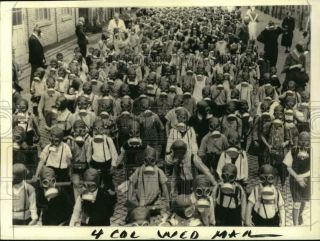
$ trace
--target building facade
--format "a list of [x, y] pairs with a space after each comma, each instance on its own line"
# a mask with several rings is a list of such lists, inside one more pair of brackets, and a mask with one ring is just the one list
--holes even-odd
[[59, 42], [75, 34], [75, 29], [76, 23], [78, 16], [78, 8], [29, 8], [31, 9], [23, 8], [14, 8], [12, 14], [12, 45], [15, 55], [16, 61], [21, 64], [25, 64], [28, 60], [28, 37], [32, 34], [34, 26], [37, 25], [40, 27], [43, 34], [42, 41], [43, 46], [47, 46], [51, 44]]
[[14, 8], [12, 11], [12, 46], [16, 62], [22, 65], [27, 64], [28, 60], [28, 37], [32, 34], [34, 26], [37, 25], [40, 27], [43, 34], [42, 43], [44, 47], [60, 42], [75, 35], [75, 27], [79, 18], [80, 17], [84, 17], [86, 21], [85, 25], [87, 32], [98, 32], [113, 16], [115, 11], [122, 12], [120, 8]]

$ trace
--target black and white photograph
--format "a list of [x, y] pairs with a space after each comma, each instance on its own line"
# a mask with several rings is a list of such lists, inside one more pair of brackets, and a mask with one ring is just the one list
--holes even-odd
[[143, 226], [172, 227], [244, 227], [248, 229], [260, 227], [306, 227], [310, 229], [313, 224], [311, 218], [312, 165], [310, 91], [315, 79], [311, 79], [311, 5], [263, 5], [219, 6], [140, 6], [98, 7], [87, 2], [87, 7], [30, 7], [12, 8], [11, 16], [12, 92], [12, 162], [7, 161], [12, 167], [12, 227], [34, 226], [40, 229], [49, 226], [66, 226], [70, 228], [84, 226], [139, 227]]

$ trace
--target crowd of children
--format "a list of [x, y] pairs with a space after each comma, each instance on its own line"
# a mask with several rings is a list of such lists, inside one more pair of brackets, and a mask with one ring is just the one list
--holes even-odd
[[[228, 9], [211, 8], [173, 8], [139, 9], [131, 20], [127, 20], [125, 28], [110, 28], [104, 31], [96, 49], [90, 46], [87, 56], [82, 56], [78, 47], [74, 48], [74, 56], [70, 63], [65, 62], [63, 53], [57, 53], [47, 69], [38, 68], [35, 72], [30, 91], [31, 99], [17, 98], [13, 118], [13, 189], [14, 197], [13, 224], [48, 225], [93, 226], [110, 225], [117, 201], [117, 192], [126, 191], [127, 225], [134, 226], [152, 225], [149, 218], [163, 213], [158, 203], [165, 199], [167, 216], [161, 225], [220, 226], [285, 226], [285, 201], [277, 187], [285, 185], [286, 177], [290, 176], [290, 189], [294, 204], [293, 215], [293, 225], [303, 224], [302, 215], [305, 204], [310, 198], [310, 130], [309, 93], [307, 89], [296, 89], [296, 81], [288, 80], [284, 89], [275, 66], [271, 66], [253, 40], [249, 40], [248, 18], [241, 19], [241, 8]], [[260, 171], [253, 174], [261, 180], [250, 191], [247, 186], [249, 176], [248, 155], [255, 156]], [[113, 176], [121, 169], [125, 170], [124, 182], [119, 190], [115, 185]], [[41, 132], [49, 136], [49, 143], [45, 143]], [[45, 124], [43, 132], [39, 131], [40, 122]], [[39, 150], [39, 157], [31, 154]]]

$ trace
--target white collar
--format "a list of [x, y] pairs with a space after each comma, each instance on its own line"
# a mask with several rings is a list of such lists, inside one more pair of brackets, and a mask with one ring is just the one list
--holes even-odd
[[19, 192], [20, 194], [20, 192], [26, 185], [25, 181], [22, 181], [22, 185], [21, 186], [17, 188], [13, 185], [13, 193], [17, 195]]
[[41, 41], [38, 35], [34, 33], [31, 34], [34, 35], [39, 41], [41, 44]]

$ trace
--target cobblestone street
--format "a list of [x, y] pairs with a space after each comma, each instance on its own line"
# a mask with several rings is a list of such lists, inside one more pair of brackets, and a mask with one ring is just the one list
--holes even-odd
[[[127, 211], [125, 207], [126, 197], [126, 193], [118, 192], [118, 201], [115, 212], [111, 220], [113, 226], [125, 225], [124, 221]], [[293, 204], [291, 194], [289, 188], [289, 178], [287, 177], [284, 188], [279, 183], [279, 187], [285, 201], [285, 207], [286, 215], [285, 226], [292, 226], [292, 212]], [[63, 52], [66, 62], [70, 61], [73, 55], [72, 51], [76, 45], [76, 40], [72, 40], [60, 46], [56, 47], [46, 52], [47, 63], [59, 51]], [[257, 174], [258, 170], [258, 164], [257, 157], [248, 155], [249, 169], [249, 179], [247, 188], [247, 192], [251, 191], [253, 186], [259, 182]], [[22, 74], [21, 85], [24, 90], [22, 93], [24, 98], [30, 99], [29, 87], [30, 65], [28, 64], [22, 66], [23, 72]], [[257, 10], [259, 17], [259, 21], [257, 27], [257, 33], [259, 33], [263, 30], [270, 20], [273, 20], [276, 24], [281, 25], [281, 21], [263, 13]], [[280, 46], [280, 36], [279, 41], [279, 53], [277, 65], [278, 75], [282, 82], [284, 79], [284, 74], [281, 73], [286, 56], [284, 48]], [[114, 179], [116, 186], [120, 185], [124, 180], [125, 177], [123, 169], [117, 169], [115, 173]], [[49, 143], [48, 137], [48, 133], [44, 128], [44, 123], [39, 124], [41, 135], [41, 142], [43, 145]], [[97, 47], [97, 44], [102, 34], [91, 34], [89, 37], [89, 46]], [[306, 206], [303, 217], [304, 223], [303, 225], [310, 225], [310, 205], [309, 202]], [[300, 40], [301, 33], [297, 28], [294, 33], [293, 46]], [[152, 222], [153, 225], [157, 225], [160, 221], [160, 217], [156, 217]], [[307, 70], [310, 70], [310, 56], [307, 57]], [[263, 50], [263, 45], [258, 42], [259, 52]], [[242, 14], [245, 15], [247, 9], [243, 7]], [[164, 207], [164, 201], [163, 203], [163, 209]]]

